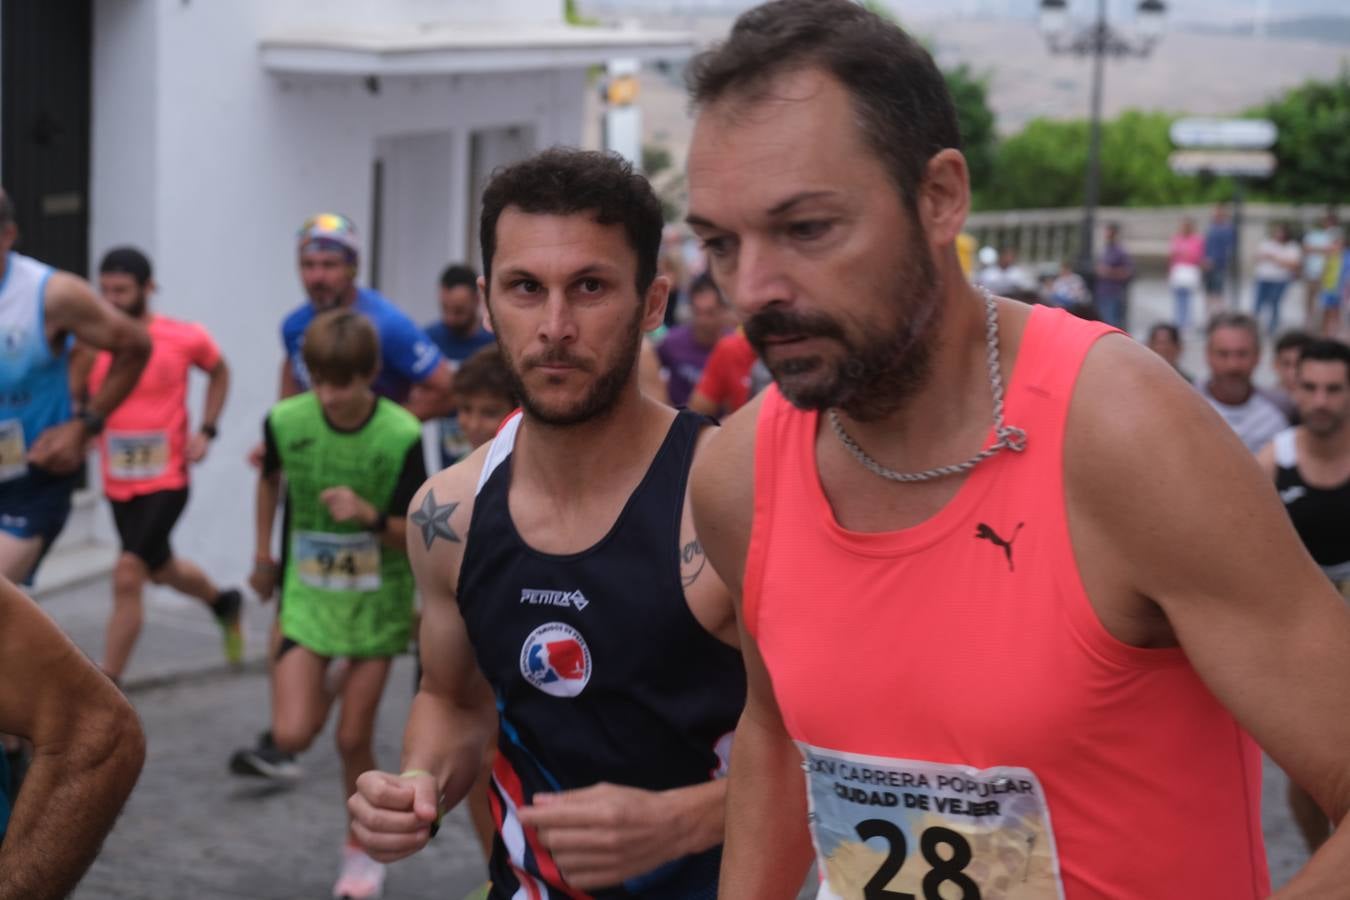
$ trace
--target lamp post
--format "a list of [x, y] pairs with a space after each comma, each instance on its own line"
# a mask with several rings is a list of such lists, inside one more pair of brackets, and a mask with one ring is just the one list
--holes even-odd
[[1096, 18], [1092, 24], [1076, 30], [1071, 27], [1066, 0], [1040, 0], [1040, 27], [1052, 54], [1067, 54], [1092, 58], [1091, 108], [1087, 170], [1085, 180], [1084, 207], [1080, 238], [1080, 270], [1089, 273], [1093, 271], [1096, 208], [1099, 200], [1100, 168], [1101, 114], [1104, 66], [1105, 58], [1147, 57], [1161, 38], [1166, 11], [1164, 0], [1140, 0], [1137, 6], [1137, 26], [1133, 37], [1111, 27], [1107, 19], [1107, 0], [1097, 0]]

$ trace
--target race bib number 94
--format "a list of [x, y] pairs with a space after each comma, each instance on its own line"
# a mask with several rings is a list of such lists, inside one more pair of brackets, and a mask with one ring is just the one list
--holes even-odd
[[332, 591], [374, 591], [381, 587], [381, 557], [378, 536], [368, 532], [337, 534], [314, 532], [297, 532], [294, 543], [295, 563], [300, 580], [311, 587]]
[[979, 770], [966, 766], [855, 755], [798, 744], [804, 756], [812, 832], [823, 878], [817, 900], [1064, 900], [1057, 854], [1048, 810], [1039, 781], [1030, 770], [1011, 766]]

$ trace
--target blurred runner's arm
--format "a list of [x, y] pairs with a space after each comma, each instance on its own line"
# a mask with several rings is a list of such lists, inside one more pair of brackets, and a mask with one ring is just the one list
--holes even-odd
[[[47, 340], [54, 345], [71, 335], [89, 347], [109, 351], [112, 357], [110, 366], [98, 393], [85, 403], [84, 410], [104, 419], [121, 403], [134, 387], [149, 357], [151, 344], [145, 329], [138, 323], [97, 298], [84, 280], [64, 272], [53, 272], [47, 284], [44, 302]], [[74, 472], [83, 461], [86, 440], [90, 433], [88, 425], [80, 419], [74, 419], [43, 431], [30, 446], [29, 459], [32, 464], [56, 473]]]
[[201, 426], [189, 441], [187, 455], [190, 462], [198, 462], [204, 459], [223, 410], [228, 394], [230, 382], [230, 370], [224, 358], [219, 356], [214, 365], [208, 368], [208, 378]]
[[407, 550], [423, 603], [419, 642], [423, 673], [404, 734], [402, 775], [375, 771], [363, 773], [348, 804], [354, 834], [374, 859], [388, 863], [416, 852], [425, 845], [438, 809], [449, 810], [466, 796], [482, 766], [484, 752], [496, 728], [496, 710], [492, 690], [480, 670], [454, 593], [472, 506], [463, 500], [472, 496], [478, 469], [468, 469], [467, 461], [438, 474], [417, 493], [409, 507]]
[[405, 407], [422, 421], [446, 416], [454, 410], [453, 379], [453, 371], [447, 361], [442, 359], [426, 379], [413, 385]]
[[280, 494], [281, 474], [280, 460], [269, 422], [265, 422], [263, 450], [255, 496], [255, 556], [249, 580], [250, 586], [264, 603], [271, 598], [276, 589], [280, 576], [279, 566], [272, 552], [272, 530]]
[[0, 900], [54, 900], [68, 895], [97, 854], [101, 844], [137, 780], [144, 760], [144, 738], [134, 712], [123, 696], [28, 598], [7, 581], [0, 580], [0, 732], [26, 737], [34, 744], [34, 757], [19, 794], [0, 853]]
[[[1072, 404], [1064, 454], [1070, 528], [1084, 583], [1102, 624], [1118, 639], [1137, 648], [1179, 645], [1204, 683], [1276, 762], [1313, 796], [1337, 827], [1350, 806], [1350, 609], [1303, 548], [1266, 474], [1204, 400], [1173, 376], [1169, 366], [1126, 337], [1108, 336], [1088, 355]], [[1345, 896], [1345, 872], [1350, 871], [1350, 828], [1339, 828], [1277, 898]], [[1131, 490], [1118, 490], [1125, 477]]]
[[733, 741], [725, 826], [726, 834], [719, 897], [727, 898], [793, 897], [800, 888], [812, 859], [800, 754], [784, 726], [768, 674], [743, 616], [742, 587], [753, 518], [755, 425], [763, 394], [732, 415], [696, 461], [690, 483], [696, 527], [706, 555], [734, 597], [747, 673], [747, 703]]

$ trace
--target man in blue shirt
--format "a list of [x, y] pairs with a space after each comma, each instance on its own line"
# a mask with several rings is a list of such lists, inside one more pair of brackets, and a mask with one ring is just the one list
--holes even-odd
[[427, 337], [431, 339], [455, 368], [481, 347], [495, 342], [495, 337], [483, 326], [477, 274], [471, 267], [460, 264], [451, 264], [443, 272], [440, 279], [439, 305], [441, 312], [440, 320], [427, 326], [424, 330]]
[[402, 404], [424, 421], [451, 409], [452, 371], [439, 350], [404, 312], [377, 291], [356, 284], [359, 243], [354, 225], [344, 216], [323, 212], [306, 220], [299, 234], [299, 269], [308, 300], [287, 316], [281, 328], [286, 357], [282, 370], [280, 396], [284, 398], [309, 389], [309, 380], [299, 351], [304, 330], [318, 313], [340, 307], [351, 308], [371, 319], [380, 337], [381, 367], [373, 386], [376, 393]]
[[1206, 232], [1204, 244], [1205, 250], [1204, 281], [1209, 313], [1225, 305], [1224, 294], [1226, 280], [1236, 246], [1236, 231], [1227, 207], [1221, 204], [1215, 208], [1211, 223]]
[[[439, 304], [442, 318], [424, 329], [426, 336], [435, 343], [454, 369], [477, 350], [495, 342], [495, 336], [483, 326], [477, 273], [470, 267], [462, 264], [451, 264], [443, 272], [440, 279]], [[442, 466], [449, 466], [470, 452], [473, 447], [461, 430], [455, 413], [438, 420], [439, 455]]]

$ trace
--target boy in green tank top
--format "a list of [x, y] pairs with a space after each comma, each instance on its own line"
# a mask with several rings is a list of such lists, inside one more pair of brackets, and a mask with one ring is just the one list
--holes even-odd
[[[314, 389], [278, 402], [267, 415], [264, 428], [265, 454], [257, 489], [256, 558], [249, 585], [266, 601], [281, 586], [280, 625], [282, 640], [272, 674], [272, 745], [281, 755], [303, 752], [324, 726], [332, 699], [323, 687], [327, 663], [337, 656], [351, 660], [342, 691], [336, 742], [343, 766], [345, 797], [353, 794], [357, 776], [374, 766], [372, 739], [376, 713], [393, 656], [407, 650], [413, 625], [413, 582], [404, 549], [407, 505], [425, 477], [419, 421], [403, 408], [374, 394], [370, 387], [379, 368], [379, 338], [370, 322], [355, 311], [339, 310], [318, 315], [304, 333], [302, 355]], [[384, 867], [365, 856], [349, 833], [334, 897], [361, 898], [381, 896]], [[288, 511], [282, 566], [271, 556], [273, 519], [284, 474]], [[268, 774], [269, 756], [255, 753], [254, 772], [235, 767], [241, 774]]]

